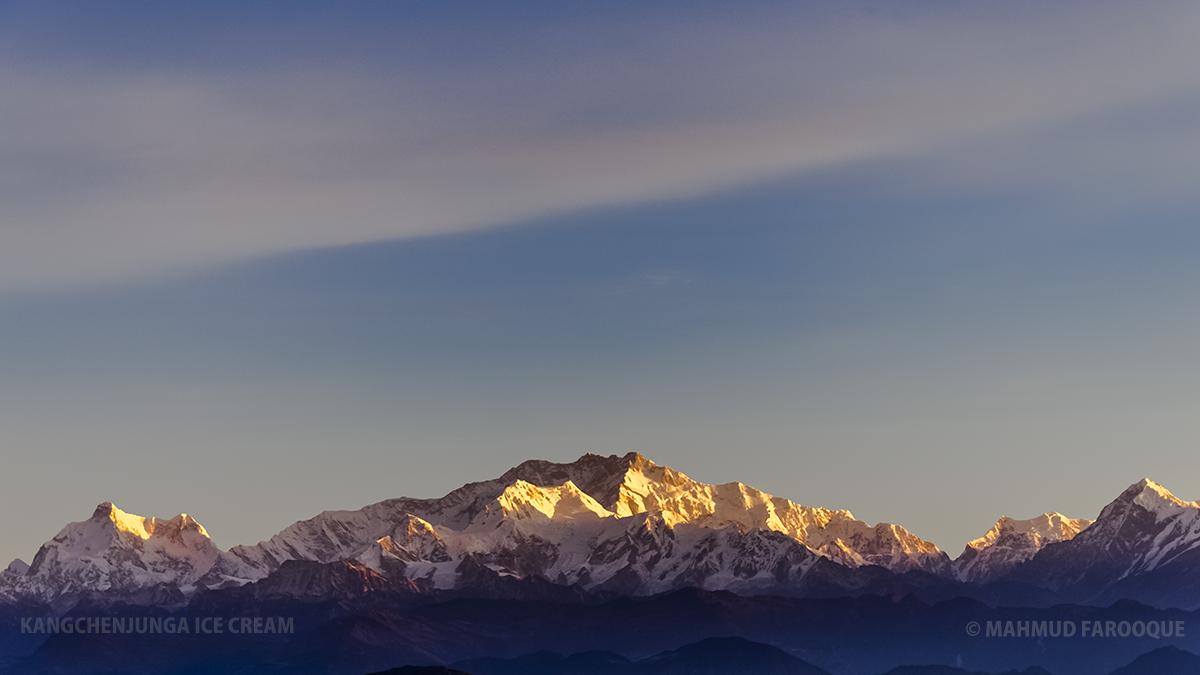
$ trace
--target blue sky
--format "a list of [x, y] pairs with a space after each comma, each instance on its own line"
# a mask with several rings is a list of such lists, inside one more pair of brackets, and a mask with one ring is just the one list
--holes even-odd
[[223, 547], [254, 542], [324, 508], [352, 508], [394, 496], [435, 496], [533, 457], [567, 461], [585, 453], [640, 452], [709, 483], [738, 480], [805, 504], [849, 509], [864, 520], [897, 522], [955, 554], [1003, 515], [1028, 518], [1050, 509], [1090, 518], [1125, 486], [1149, 475], [1185, 498], [1196, 497], [1197, 336], [1200, 95], [1199, 11], [1185, 4], [943, 3], [810, 4], [698, 5], [365, 3], [348, 10], [301, 4], [196, 8], [0, 5], [0, 438], [8, 466], [0, 477], [0, 555], [30, 559], [40, 543], [105, 499], [145, 516], [191, 512]]

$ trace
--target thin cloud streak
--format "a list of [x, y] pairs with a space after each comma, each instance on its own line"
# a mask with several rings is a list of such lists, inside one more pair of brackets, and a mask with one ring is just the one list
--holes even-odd
[[[888, 156], [923, 153], [976, 136], [1007, 133], [1024, 143], [1040, 129], [1148, 100], [1169, 100], [1200, 89], [1199, 9], [1177, 5], [1132, 8], [1101, 4], [1081, 9], [1015, 4], [1009, 16], [961, 13], [943, 19], [932, 5], [905, 17], [860, 8], [838, 11], [804, 9], [748, 20], [659, 18], [649, 26], [606, 25], [598, 37], [581, 25], [550, 43], [532, 27], [509, 53], [473, 53], [431, 63], [402, 53], [398, 65], [373, 67], [334, 59], [325, 67], [248, 63], [243, 71], [148, 64], [136, 69], [31, 62], [9, 52], [0, 66], [0, 133], [0, 289], [70, 285], [167, 274], [202, 265], [291, 250], [465, 231], [589, 207], [693, 196], [787, 173]], [[1139, 195], [1107, 191], [1108, 200], [1137, 199]], [[1169, 185], [1175, 165], [1156, 167]], [[996, 178], [1011, 177], [1012, 166], [1002, 165]]]

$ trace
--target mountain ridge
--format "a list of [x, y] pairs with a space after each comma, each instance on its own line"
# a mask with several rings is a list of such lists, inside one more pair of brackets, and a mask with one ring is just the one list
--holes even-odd
[[[0, 598], [46, 602], [94, 592], [132, 595], [161, 587], [186, 597], [199, 590], [238, 587], [271, 578], [290, 564], [288, 578], [300, 573], [293, 563], [352, 567], [304, 572], [336, 593], [339, 579], [369, 573], [389, 582], [363, 578], [346, 584], [424, 592], [513, 588], [509, 580], [535, 580], [589, 594], [650, 595], [687, 587], [749, 594], [819, 596], [868, 592], [922, 592], [931, 597], [1041, 597], [1043, 602], [1153, 597], [1160, 603], [1179, 600], [1166, 589], [1200, 567], [1200, 503], [1180, 500], [1159, 484], [1145, 478], [1127, 489], [1092, 521], [1049, 512], [1026, 521], [1003, 517], [984, 536], [969, 542], [957, 560], [897, 524], [860, 522], [848, 511], [805, 506], [740, 483], [704, 484], [634, 452], [621, 456], [584, 455], [570, 464], [529, 459], [492, 480], [469, 483], [438, 499], [393, 498], [350, 511], [327, 511], [288, 526], [266, 541], [220, 551], [200, 524], [185, 513], [170, 519], [143, 518], [102, 502], [88, 520], [70, 524], [40, 549], [29, 566], [17, 560], [0, 574]], [[272, 587], [302, 593], [295, 580], [274, 579]], [[1200, 583], [1195, 583], [1186, 601], [1200, 603]]]

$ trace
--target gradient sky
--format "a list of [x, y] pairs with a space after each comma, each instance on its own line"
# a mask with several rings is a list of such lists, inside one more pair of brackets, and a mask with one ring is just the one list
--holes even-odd
[[849, 509], [867, 522], [895, 521], [955, 555], [1004, 515], [1025, 519], [1049, 510], [1091, 518], [1125, 487], [1148, 475], [1186, 499], [1200, 497], [1200, 42], [1200, 7], [1194, 3], [1016, 2], [506, 3], [362, 2], [345, 7], [314, 3], [0, 3], [0, 513], [0, 557], [30, 560], [40, 544], [108, 499], [138, 515], [194, 514], [222, 547], [258, 542], [299, 518], [403, 495], [431, 498], [534, 457], [568, 462], [582, 454], [639, 452], [706, 482], [740, 481], [807, 505]]

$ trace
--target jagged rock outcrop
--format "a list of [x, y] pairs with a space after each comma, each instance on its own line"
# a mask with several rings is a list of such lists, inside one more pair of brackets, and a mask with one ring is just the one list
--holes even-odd
[[1047, 545], [1071, 539], [1093, 522], [1086, 519], [1070, 519], [1058, 513], [1050, 512], [1029, 520], [1019, 520], [1003, 517], [983, 537], [969, 542], [963, 552], [953, 563], [954, 576], [963, 582], [986, 583], [1002, 578], [1018, 565], [1028, 560]]
[[1120, 598], [1136, 599], [1148, 604], [1193, 608], [1200, 604], [1200, 502], [1187, 502], [1177, 498], [1161, 485], [1147, 478], [1130, 487], [1102, 510], [1095, 522], [1068, 541], [1047, 545], [1028, 561], [1016, 567], [1008, 577], [1015, 581], [1053, 590], [1069, 601], [1104, 604]]
[[391, 499], [353, 511], [328, 511], [290, 526], [267, 541], [220, 552], [197, 522], [185, 514], [167, 520], [130, 515], [105, 502], [86, 521], [70, 524], [41, 548], [28, 566], [17, 560], [0, 574], [0, 599], [57, 603], [102, 594], [133, 602], [184, 601], [199, 589], [218, 590], [255, 583], [256, 592], [298, 597], [379, 592], [461, 592], [517, 596], [532, 588], [542, 597], [556, 597], [559, 589], [568, 594], [650, 595], [687, 587], [755, 594], [822, 596], [924, 588], [943, 598], [990, 583], [992, 588], [1043, 589], [1061, 598], [1087, 602], [1129, 597], [1160, 604], [1200, 605], [1200, 504], [1180, 501], [1152, 480], [1137, 483], [1104, 509], [1095, 523], [1050, 513], [1023, 522], [1004, 517], [954, 562], [934, 545], [893, 524], [867, 525], [848, 512], [803, 506], [738, 483], [710, 486], [632, 452], [624, 457], [587, 455], [572, 463], [527, 461], [494, 480], [468, 484], [439, 499]]

